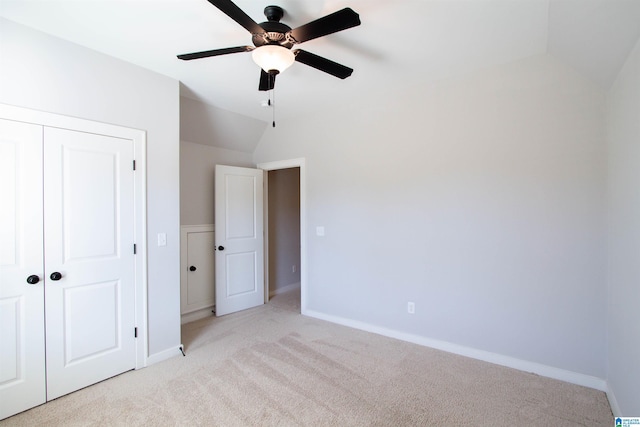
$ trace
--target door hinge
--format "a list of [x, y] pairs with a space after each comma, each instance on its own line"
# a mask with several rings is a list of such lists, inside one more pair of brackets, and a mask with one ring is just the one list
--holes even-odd
[[138, 334], [138, 330], [136, 326], [134, 329], [134, 338], [137, 338]]
[[133, 254], [136, 254], [137, 252], [137, 248], [135, 243], [133, 246]]
[[133, 160], [133, 169], [135, 172], [136, 168], [136, 162], [137, 161]]

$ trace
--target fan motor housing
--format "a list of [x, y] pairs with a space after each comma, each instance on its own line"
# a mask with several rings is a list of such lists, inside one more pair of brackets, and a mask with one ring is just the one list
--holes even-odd
[[278, 44], [291, 49], [295, 42], [286, 39], [285, 34], [292, 29], [288, 26], [278, 22], [268, 21], [257, 24], [265, 30], [266, 34], [254, 34], [252, 38], [253, 44], [257, 47], [267, 44]]
[[272, 5], [265, 7], [264, 13], [268, 21], [257, 24], [265, 30], [266, 34], [253, 34], [252, 39], [253, 44], [257, 47], [269, 44], [276, 44], [290, 49], [295, 43], [294, 41], [287, 38], [285, 33], [291, 31], [291, 27], [279, 22], [284, 15], [284, 9], [278, 6]]

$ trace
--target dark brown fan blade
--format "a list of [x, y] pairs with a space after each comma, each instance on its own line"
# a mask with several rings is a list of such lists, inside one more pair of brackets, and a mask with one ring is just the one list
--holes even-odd
[[298, 27], [288, 32], [298, 44], [300, 43], [333, 33], [357, 26], [361, 24], [358, 14], [350, 8], [346, 8]]
[[237, 46], [239, 47], [234, 47], [219, 49], [197, 52], [186, 54], [177, 55], [178, 58], [184, 60], [189, 60], [229, 54], [233, 53], [248, 52], [254, 49], [253, 47], [249, 46]]
[[294, 51], [296, 61], [312, 67], [332, 75], [339, 78], [344, 79], [348, 77], [353, 73], [353, 69], [340, 64], [325, 58], [303, 50]]
[[213, 5], [246, 29], [253, 34], [262, 34], [266, 31], [261, 27], [251, 18], [249, 16], [230, 0], [207, 0]]
[[259, 91], [266, 91], [274, 89], [275, 83], [276, 74], [269, 74], [263, 70], [261, 70], [260, 80], [259, 85]]

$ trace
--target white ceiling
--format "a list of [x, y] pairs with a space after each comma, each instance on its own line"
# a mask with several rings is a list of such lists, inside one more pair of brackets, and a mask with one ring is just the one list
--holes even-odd
[[[264, 22], [263, 7], [274, 2], [286, 10], [282, 21], [293, 28], [343, 8], [350, 7], [360, 14], [361, 26], [304, 43], [299, 47], [354, 68], [356, 72], [344, 81], [297, 63], [279, 76], [276, 86], [277, 114], [279, 118], [293, 118], [378, 92], [388, 95], [398, 86], [419, 79], [429, 81], [537, 54], [551, 53], [607, 89], [612, 83], [629, 52], [640, 36], [640, 0], [264, 0], [235, 0], [236, 4], [257, 22]], [[259, 71], [248, 52], [190, 61], [177, 60], [176, 54], [250, 44], [250, 33], [205, 0], [0, 0], [0, 16], [180, 80], [182, 95], [237, 113], [265, 121], [271, 121], [271, 110], [260, 105], [267, 95], [257, 90]]]

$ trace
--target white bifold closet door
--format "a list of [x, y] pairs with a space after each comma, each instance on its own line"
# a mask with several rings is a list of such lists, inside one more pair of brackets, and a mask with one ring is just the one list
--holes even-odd
[[135, 364], [135, 300], [134, 217], [133, 142], [128, 139], [1, 120], [0, 136], [2, 180], [0, 187], [3, 204], [0, 228], [2, 236], [0, 247], [0, 312], [2, 339], [0, 382], [0, 419], [7, 416], [134, 368]]
[[[130, 140], [53, 128], [44, 128], [44, 221], [47, 392], [47, 398], [52, 399], [135, 367], [135, 346], [134, 327], [135, 301], [134, 272], [135, 262], [133, 250], [134, 232], [133, 195], [133, 144]], [[53, 281], [56, 271], [63, 277]]]
[[45, 376], [45, 360], [43, 262], [42, 136], [43, 128], [39, 126], [0, 119], [0, 199], [2, 203], [0, 210], [0, 419], [22, 411], [46, 401]]

